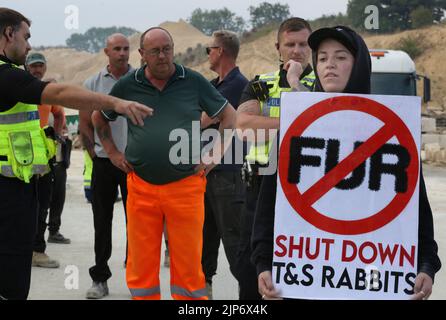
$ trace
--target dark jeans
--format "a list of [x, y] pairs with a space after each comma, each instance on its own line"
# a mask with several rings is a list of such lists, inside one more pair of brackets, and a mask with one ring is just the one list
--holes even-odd
[[95, 265], [89, 269], [90, 275], [93, 281], [98, 282], [103, 282], [108, 280], [112, 274], [108, 265], [108, 261], [111, 256], [112, 248], [112, 228], [113, 212], [118, 186], [120, 187], [124, 210], [126, 210], [127, 189], [126, 174], [112, 164], [108, 158], [104, 158], [94, 157], [93, 162], [92, 185], [91, 184], [92, 195], [92, 204], [94, 221], [95, 235]]
[[205, 218], [203, 232], [203, 242], [202, 265], [204, 274], [207, 282], [212, 283], [212, 278], [216, 273], [220, 240], [222, 240], [224, 248], [232, 274], [234, 275], [234, 267], [236, 259], [240, 234], [240, 217], [244, 199], [244, 191], [239, 171], [211, 171], [207, 177], [207, 186], [205, 196]]
[[63, 210], [65, 201], [66, 193], [67, 170], [63, 164], [56, 164], [53, 170], [53, 180], [50, 206], [49, 215], [48, 228], [51, 235], [59, 231], [61, 224], [61, 217]]
[[6, 178], [0, 175], [0, 195], [1, 199], [0, 204], [0, 295], [4, 298], [13, 300], [18, 299], [23, 300], [27, 298], [30, 286], [32, 253], [36, 230], [37, 218], [37, 183], [35, 179], [31, 179], [31, 183], [27, 184], [15, 178]]
[[239, 250], [238, 252], [236, 266], [236, 275], [239, 282], [239, 300], [259, 300], [261, 297], [258, 292], [258, 288], [257, 273], [255, 265], [251, 261], [251, 256], [252, 252], [251, 247], [251, 238], [256, 206], [262, 179], [262, 176], [255, 176], [251, 187], [246, 187], [245, 196], [245, 204], [243, 208], [241, 218]]

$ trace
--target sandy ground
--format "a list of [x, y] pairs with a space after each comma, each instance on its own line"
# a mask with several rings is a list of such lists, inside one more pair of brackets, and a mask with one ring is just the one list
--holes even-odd
[[[29, 300], [61, 300], [84, 299], [86, 292], [91, 285], [91, 281], [88, 270], [94, 263], [94, 231], [91, 205], [86, 202], [83, 192], [83, 153], [77, 150], [73, 150], [72, 157], [72, 164], [68, 172], [67, 187], [67, 197], [63, 214], [61, 232], [66, 237], [71, 239], [71, 244], [65, 245], [48, 243], [46, 252], [51, 258], [58, 259], [61, 265], [59, 269], [46, 269], [33, 267], [32, 272], [32, 280]], [[124, 211], [121, 201], [115, 205], [113, 225], [113, 250], [109, 265], [113, 275], [108, 282], [110, 294], [106, 299], [130, 299], [130, 294], [125, 281], [125, 271], [123, 264], [125, 257], [125, 247], [126, 243]], [[217, 274], [214, 278], [214, 299], [238, 299], [238, 290], [236, 281], [229, 272], [229, 267], [222, 247], [221, 247]], [[169, 268], [165, 268], [162, 264], [164, 260], [164, 240], [163, 245], [160, 272], [162, 299], [170, 299]], [[78, 286], [73, 285], [76, 281], [75, 276], [78, 271]]]
[[[81, 151], [73, 151], [72, 158], [72, 165], [68, 172], [67, 199], [63, 215], [61, 232], [73, 241], [70, 245], [48, 244], [47, 252], [51, 257], [60, 260], [61, 267], [57, 269], [32, 268], [32, 281], [29, 299], [34, 300], [69, 300], [84, 299], [85, 293], [91, 285], [88, 269], [94, 262], [93, 242], [94, 236], [93, 219], [90, 205], [86, 203], [83, 193], [82, 168], [83, 164]], [[446, 264], [446, 168], [424, 166], [424, 173], [430, 201], [434, 214], [434, 218], [436, 237], [439, 247], [439, 254], [442, 261]], [[125, 282], [125, 270], [122, 265], [125, 258], [125, 223], [122, 203], [118, 203], [115, 207], [115, 212], [113, 226], [113, 253], [110, 261], [110, 265], [113, 275], [109, 282], [110, 295], [106, 299], [129, 299], [130, 295]], [[214, 299], [237, 299], [238, 294], [236, 281], [230, 273], [226, 258], [221, 246], [217, 274], [214, 278]], [[437, 274], [432, 299], [446, 299], [446, 266]], [[162, 299], [170, 299], [169, 286], [169, 269], [161, 265], [160, 276], [162, 295]]]

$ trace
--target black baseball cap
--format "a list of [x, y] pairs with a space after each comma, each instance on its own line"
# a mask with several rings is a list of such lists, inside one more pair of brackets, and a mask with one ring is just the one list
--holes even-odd
[[322, 42], [327, 39], [334, 39], [338, 41], [344, 45], [354, 56], [358, 49], [355, 35], [355, 31], [347, 27], [343, 26], [334, 26], [336, 27], [322, 28], [317, 30], [313, 32], [310, 36], [308, 40], [309, 45], [315, 53]]

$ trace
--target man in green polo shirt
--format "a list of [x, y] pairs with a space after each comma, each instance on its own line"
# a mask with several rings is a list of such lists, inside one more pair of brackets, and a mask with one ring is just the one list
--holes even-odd
[[[140, 129], [130, 123], [128, 127], [128, 141], [125, 155], [115, 156], [118, 152], [111, 142], [110, 126], [106, 120], [113, 121], [118, 117], [115, 112], [94, 113], [93, 121], [105, 150], [112, 159], [119, 159], [113, 163], [127, 172], [128, 194], [127, 204], [128, 224], [128, 249], [127, 284], [134, 299], [160, 299], [159, 274], [161, 242], [164, 220], [167, 226], [171, 259], [171, 294], [174, 299], [207, 299], [204, 276], [201, 265], [202, 241], [202, 231], [204, 219], [204, 194], [206, 182], [205, 174], [217, 164], [209, 162], [210, 158], [221, 160], [225, 147], [229, 146], [232, 136], [223, 136], [224, 129], [233, 129], [235, 121], [235, 110], [205, 78], [196, 72], [173, 63], [174, 44], [171, 35], [164, 29], [157, 27], [148, 30], [142, 35], [139, 52], [147, 65], [120, 79], [113, 88], [110, 94], [117, 97], [131, 97], [135, 101], [142, 102], [154, 108], [154, 116], [146, 121]], [[215, 141], [213, 149], [200, 162], [200, 119], [203, 111], [210, 117], [219, 119], [221, 137]], [[186, 148], [180, 148], [179, 152], [172, 152], [186, 136]]]

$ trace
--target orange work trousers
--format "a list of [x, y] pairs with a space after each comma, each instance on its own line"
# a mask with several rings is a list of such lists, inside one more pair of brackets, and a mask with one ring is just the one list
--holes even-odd
[[127, 177], [127, 185], [128, 189], [127, 206], [128, 253], [126, 274], [127, 284], [134, 300], [155, 300], [161, 298], [159, 276], [162, 235], [165, 221], [167, 228], [169, 251], [171, 260], [170, 273], [171, 295], [173, 299], [182, 300], [207, 300], [207, 294], [201, 261], [202, 251], [202, 234], [204, 219], [204, 194], [206, 187], [206, 179], [204, 175], [196, 175], [163, 185], [153, 185], [143, 180], [134, 173], [130, 173]]

